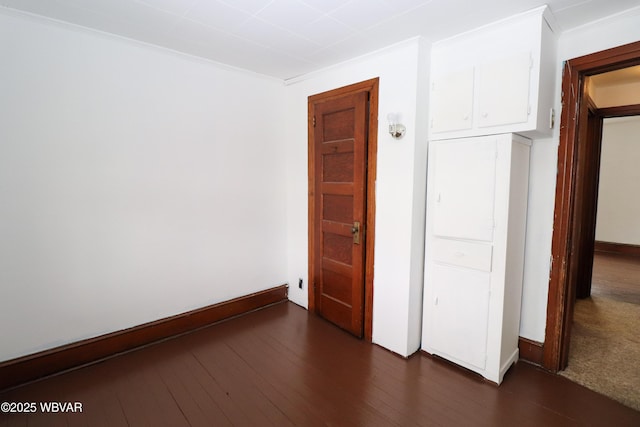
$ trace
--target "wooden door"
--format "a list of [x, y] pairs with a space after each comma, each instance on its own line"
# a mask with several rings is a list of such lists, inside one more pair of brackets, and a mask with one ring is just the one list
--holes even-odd
[[576, 298], [588, 298], [591, 294], [591, 288], [595, 239], [597, 203], [601, 151], [603, 118], [598, 114], [595, 104], [589, 99], [582, 101], [588, 105], [588, 114], [586, 130], [586, 139], [580, 148], [585, 150], [582, 161], [584, 165], [584, 174], [579, 179], [584, 182], [583, 192], [574, 203], [581, 211], [580, 232], [576, 230], [577, 234], [580, 256], [576, 263], [578, 264], [576, 276]]
[[368, 92], [362, 91], [328, 99], [310, 100], [310, 161], [310, 205], [313, 221], [310, 225], [310, 259], [312, 263], [313, 309], [321, 316], [359, 337], [363, 336], [364, 312], [365, 245], [366, 221], [366, 182], [368, 111]]

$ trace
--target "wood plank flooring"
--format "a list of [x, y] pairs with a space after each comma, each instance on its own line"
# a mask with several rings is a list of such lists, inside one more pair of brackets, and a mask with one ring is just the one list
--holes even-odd
[[596, 251], [594, 254], [594, 261], [592, 281], [592, 294], [624, 302], [640, 304], [640, 257], [632, 255], [609, 253]]
[[[80, 369], [16, 388], [0, 394], [0, 402], [35, 402], [39, 407], [33, 414], [0, 413], [0, 426], [316, 426], [580, 426], [640, 426], [640, 413], [558, 376], [550, 374], [522, 361], [509, 370], [500, 388], [485, 382], [476, 375], [435, 358], [418, 353], [406, 360], [380, 347], [357, 339], [292, 303], [282, 303], [198, 331], [156, 344]], [[82, 402], [82, 413], [42, 413], [40, 402]]]

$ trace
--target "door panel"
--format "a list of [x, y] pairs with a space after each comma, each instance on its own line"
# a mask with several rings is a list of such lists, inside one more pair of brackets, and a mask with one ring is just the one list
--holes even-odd
[[478, 127], [487, 127], [527, 122], [529, 114], [529, 94], [531, 63], [530, 54], [527, 52], [487, 63], [479, 67], [479, 94], [478, 109], [479, 107]]
[[[481, 369], [485, 369], [486, 357], [489, 303], [490, 273], [474, 270], [442, 265], [435, 263], [433, 270], [434, 298], [430, 308], [433, 312], [430, 331], [433, 348], [459, 360], [477, 367]], [[441, 325], [448, 325], [444, 329]]]
[[434, 82], [432, 97], [432, 129], [433, 133], [461, 130], [471, 129], [472, 125], [473, 99], [474, 73], [473, 67], [462, 70], [438, 77]]
[[436, 202], [434, 208], [434, 234], [438, 236], [472, 240], [493, 241], [494, 219], [494, 203], [496, 156], [497, 151], [495, 139], [486, 137], [481, 143], [476, 140], [472, 142], [466, 140], [438, 141], [432, 143], [432, 155], [437, 158], [434, 175]]
[[[314, 240], [313, 252], [314, 274], [313, 278], [315, 309], [318, 314], [359, 337], [363, 336], [364, 306], [364, 265], [365, 250], [363, 237], [366, 220], [366, 167], [368, 112], [368, 92], [359, 92], [313, 103], [312, 108], [315, 125], [310, 133], [313, 139], [312, 144], [314, 162], [313, 205], [315, 211], [313, 229]], [[354, 237], [354, 226], [358, 222], [360, 226], [359, 243]]]
[[325, 194], [323, 198], [323, 216], [324, 220], [331, 221], [338, 223], [351, 223], [353, 219], [353, 200], [351, 196], [329, 194]]

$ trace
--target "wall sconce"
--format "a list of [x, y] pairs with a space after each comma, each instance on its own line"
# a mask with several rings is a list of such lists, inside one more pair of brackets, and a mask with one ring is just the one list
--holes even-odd
[[398, 123], [400, 115], [397, 113], [388, 113], [387, 117], [389, 124], [389, 132], [391, 136], [395, 139], [401, 139], [404, 134], [406, 130], [405, 126], [399, 123]]

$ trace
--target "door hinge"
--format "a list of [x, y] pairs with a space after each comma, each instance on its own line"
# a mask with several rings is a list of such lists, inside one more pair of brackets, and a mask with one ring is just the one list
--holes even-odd
[[314, 114], [313, 119], [313, 127], [316, 127], [316, 117]]

